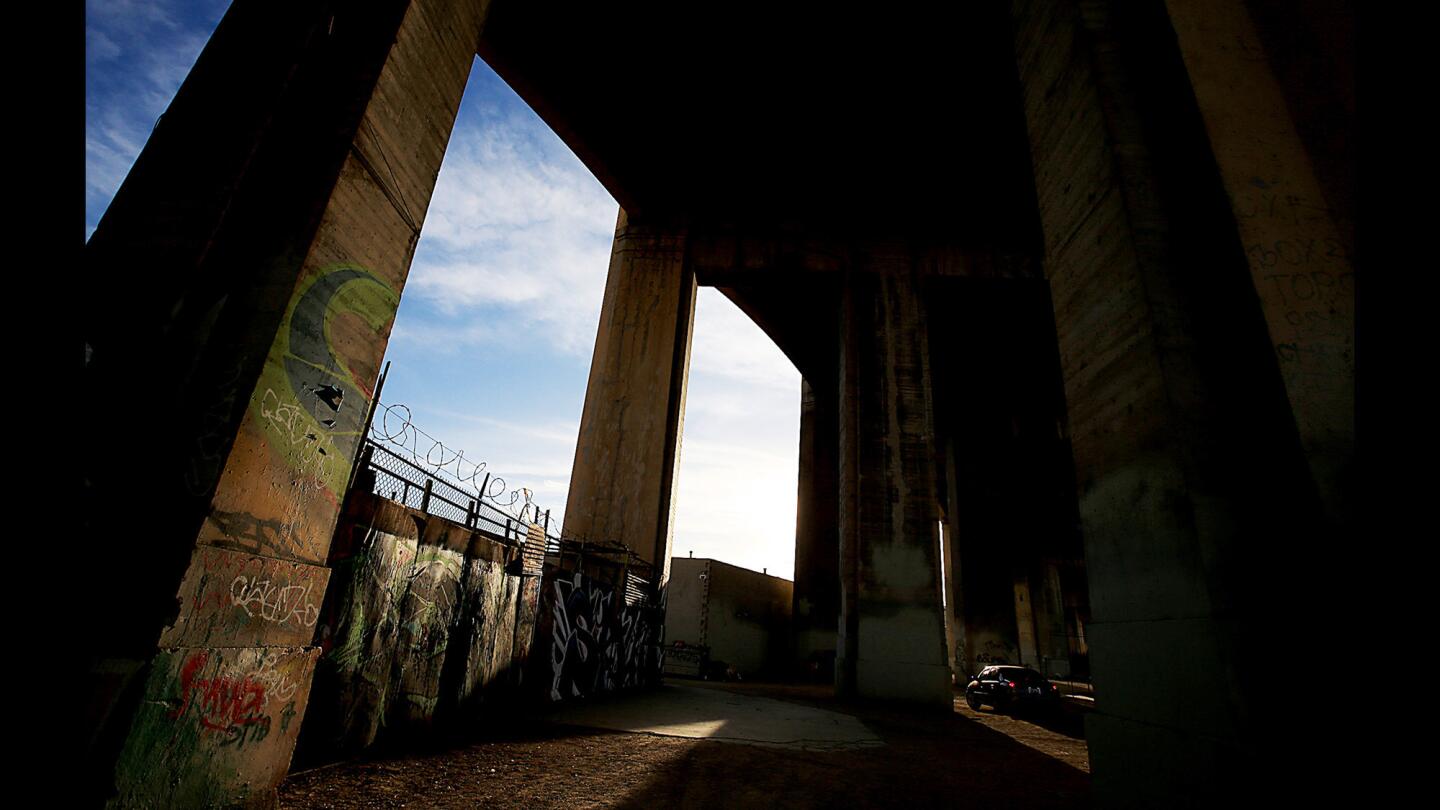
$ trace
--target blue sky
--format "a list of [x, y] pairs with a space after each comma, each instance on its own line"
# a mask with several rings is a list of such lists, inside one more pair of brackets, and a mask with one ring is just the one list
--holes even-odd
[[[562, 514], [618, 205], [565, 145], [481, 60], [476, 60], [428, 214], [386, 355], [393, 365], [381, 400], [408, 405], [418, 426], [517, 485], [532, 489], [535, 501]], [[800, 377], [788, 360], [744, 315], [714, 290], [699, 290], [677, 501], [675, 555], [709, 557], [787, 577], [792, 576]], [[86, 235], [87, 239], [229, 3], [215, 0], [88, 0], [86, 7]]]

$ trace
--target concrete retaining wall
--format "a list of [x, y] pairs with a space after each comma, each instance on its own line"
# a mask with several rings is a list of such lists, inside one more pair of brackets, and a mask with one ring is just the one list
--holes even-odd
[[663, 608], [644, 604], [626, 605], [622, 590], [602, 574], [582, 573], [546, 564], [540, 597], [540, 614], [535, 635], [536, 654], [532, 657], [532, 670], [537, 674], [535, 688], [541, 689], [550, 701], [584, 698], [630, 688], [659, 685], [663, 663], [661, 653], [664, 625]]
[[322, 647], [296, 762], [315, 763], [354, 753], [384, 738], [406, 737], [436, 726], [477, 719], [483, 704], [517, 687], [535, 625], [537, 588], [524, 588], [522, 547], [374, 496], [353, 492], [331, 548], [331, 586], [320, 615], [316, 641]]

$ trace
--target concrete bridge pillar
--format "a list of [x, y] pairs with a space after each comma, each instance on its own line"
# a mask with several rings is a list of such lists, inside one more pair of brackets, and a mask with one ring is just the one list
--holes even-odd
[[[1017, 59], [1069, 413], [1091, 601], [1087, 638], [1099, 704], [1086, 723], [1097, 801], [1108, 806], [1212, 806], [1244, 793], [1253, 802], [1298, 802], [1332, 756], [1315, 707], [1325, 698], [1307, 681], [1276, 691], [1269, 663], [1284, 649], [1304, 656], [1334, 643], [1308, 612], [1332, 597], [1340, 553], [1324, 544], [1347, 525], [1346, 471], [1353, 462], [1353, 338], [1347, 241], [1326, 199], [1345, 200], [1344, 186], [1317, 175], [1306, 151], [1335, 161], [1334, 145], [1302, 132], [1350, 132], [1343, 114], [1315, 108], [1316, 91], [1293, 77], [1286, 93], [1264, 51], [1272, 42], [1299, 41], [1328, 20], [1276, 20], [1276, 39], [1262, 45], [1243, 3], [1018, 1], [1012, 4]], [[1325, 69], [1345, 73], [1344, 54], [1325, 44], [1306, 59], [1341, 62]]]
[[951, 698], [945, 629], [941, 607], [938, 523], [926, 327], [918, 280], [911, 259], [903, 248], [883, 246], [860, 252], [860, 263], [846, 280], [842, 306], [839, 415], [841, 614], [836, 683], [842, 694], [896, 699], [949, 706]]
[[802, 394], [795, 558], [793, 621], [795, 639], [794, 654], [796, 662], [803, 667], [816, 664], [816, 678], [832, 680], [839, 616], [839, 562], [840, 548], [838, 532], [838, 404], [835, 400], [833, 381], [826, 381], [818, 392], [808, 381], [802, 380]]
[[683, 231], [633, 218], [620, 211], [576, 449], [565, 514], [564, 534], [578, 539], [622, 542], [654, 566], [662, 581], [668, 573], [673, 522], [673, 505], [680, 452], [696, 290], [695, 275], [686, 262], [686, 237]]
[[87, 245], [87, 387], [94, 401], [112, 403], [92, 416], [92, 457], [104, 465], [86, 470], [92, 531], [127, 522], [138, 541], [97, 543], [94, 603], [129, 608], [95, 611], [91, 679], [94, 728], [87, 771], [93, 799], [121, 806], [266, 804], [289, 764], [319, 650], [311, 644], [328, 577], [328, 548], [395, 311], [473, 60], [488, 4], [478, 0], [401, 0], [357, 5], [316, 2], [278, 4], [237, 0], [220, 24]]

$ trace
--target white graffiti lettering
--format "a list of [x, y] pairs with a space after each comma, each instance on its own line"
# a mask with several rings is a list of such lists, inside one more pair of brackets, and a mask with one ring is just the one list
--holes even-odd
[[293, 460], [301, 472], [322, 480], [329, 474], [339, 454], [328, 434], [322, 435], [317, 433], [303, 407], [297, 402], [284, 402], [273, 389], [267, 388], [260, 405], [260, 412], [273, 431], [286, 441], [294, 453]]
[[297, 624], [307, 627], [314, 626], [318, 619], [319, 609], [309, 598], [312, 584], [280, 586], [270, 580], [252, 579], [242, 575], [235, 578], [230, 585], [230, 593], [233, 605], [242, 608], [252, 618], [258, 614], [263, 620], [283, 625], [293, 620]]
[[264, 687], [268, 700], [272, 702], [282, 702], [291, 700], [298, 689], [298, 684], [290, 680], [286, 674], [280, 671], [277, 667], [281, 657], [279, 653], [272, 652], [264, 655], [261, 659], [259, 668], [248, 676], [250, 680], [260, 684]]

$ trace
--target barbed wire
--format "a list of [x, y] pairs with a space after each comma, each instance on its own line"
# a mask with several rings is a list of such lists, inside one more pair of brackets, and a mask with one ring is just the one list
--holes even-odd
[[[430, 473], [455, 485], [463, 491], [473, 492], [478, 502], [488, 504], [523, 522], [539, 522], [544, 514], [538, 505], [533, 503], [533, 491], [522, 486], [511, 490], [505, 478], [488, 472], [486, 462], [466, 459], [464, 449], [452, 450], [443, 443], [413, 423], [411, 410], [403, 404], [381, 404], [370, 426], [370, 438], [379, 445], [403, 451], [411, 462], [426, 469]], [[518, 512], [513, 509], [517, 503], [521, 504]]]
[[376, 411], [369, 426], [368, 439], [388, 451], [406, 459], [423, 471], [469, 495], [473, 493], [477, 504], [493, 508], [522, 523], [545, 524], [546, 545], [572, 552], [581, 550], [589, 554], [622, 554], [649, 567], [626, 543], [616, 540], [599, 540], [577, 536], [564, 530], [564, 512], [553, 514], [534, 503], [532, 490], [524, 487], [510, 488], [505, 478], [487, 471], [487, 462], [467, 459], [463, 449], [453, 449], [415, 424], [412, 410], [404, 404], [376, 402]]

